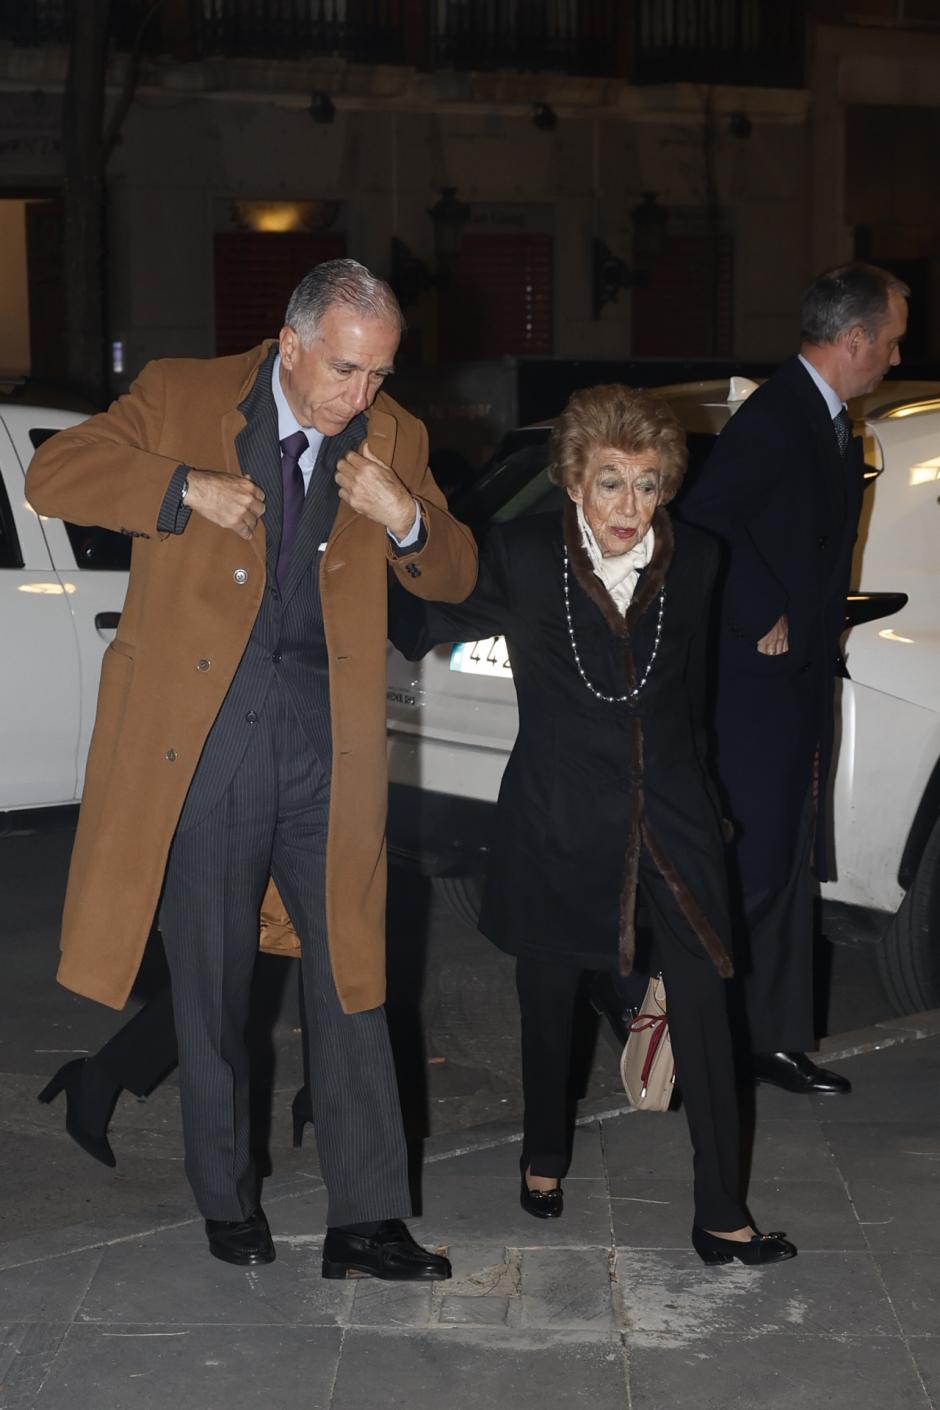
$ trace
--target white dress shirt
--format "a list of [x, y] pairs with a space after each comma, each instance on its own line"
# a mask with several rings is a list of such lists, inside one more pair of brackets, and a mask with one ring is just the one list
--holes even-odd
[[[280, 375], [281, 360], [279, 353], [274, 360], [271, 385], [278, 416], [278, 438], [280, 443], [299, 430], [307, 437], [308, 446], [299, 459], [299, 467], [303, 476], [306, 494], [324, 435], [313, 427], [303, 427], [297, 421], [288, 403], [281, 384]], [[416, 504], [414, 521], [410, 532], [401, 540], [388, 529], [389, 536], [399, 548], [411, 547], [418, 539], [421, 521], [420, 507]]]

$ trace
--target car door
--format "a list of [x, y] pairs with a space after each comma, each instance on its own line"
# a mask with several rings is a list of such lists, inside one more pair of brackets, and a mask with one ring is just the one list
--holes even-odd
[[[76, 765], [76, 797], [81, 795], [87, 753], [94, 722], [103, 651], [115, 635], [127, 589], [131, 544], [130, 538], [98, 527], [82, 526], [44, 517], [41, 523], [54, 570], [70, 614], [78, 663]], [[20, 460], [26, 465], [35, 449], [59, 430], [82, 419], [71, 414], [43, 409], [18, 408], [18, 415], [10, 428]]]
[[40, 520], [25, 499], [24, 466], [14, 449], [6, 416], [0, 415], [0, 692], [0, 810], [73, 802], [77, 795], [77, 760], [81, 719], [81, 672], [67, 586], [55, 572]]

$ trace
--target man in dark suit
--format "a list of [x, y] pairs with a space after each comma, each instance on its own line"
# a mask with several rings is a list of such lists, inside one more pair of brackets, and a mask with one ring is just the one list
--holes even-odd
[[805, 1054], [814, 1044], [811, 867], [820, 881], [827, 877], [825, 798], [833, 745], [834, 680], [863, 488], [862, 442], [853, 437], [845, 402], [872, 391], [900, 358], [899, 343], [907, 327], [907, 287], [884, 270], [857, 263], [820, 274], [803, 295], [801, 347], [733, 416], [681, 506], [685, 518], [713, 532], [724, 546], [724, 561], [719, 602], [719, 654], [714, 717], [717, 765], [735, 830], [734, 852], [743, 918], [739, 963], [755, 1077], [794, 1092], [848, 1093], [847, 1079], [817, 1066]]
[[[405, 1145], [384, 1011], [386, 601], [389, 570], [411, 593], [462, 601], [475, 583], [476, 551], [469, 531], [452, 519], [428, 470], [425, 428], [379, 389], [392, 368], [403, 326], [391, 288], [352, 260], [319, 265], [293, 292], [279, 337], [235, 358], [153, 362], [111, 410], [53, 438], [32, 459], [27, 492], [39, 511], [132, 534], [135, 552], [119, 632], [107, 651], [63, 922], [60, 982], [114, 1007], [127, 999], [157, 907], [172, 980], [187, 1169], [214, 1256], [235, 1264], [267, 1263], [275, 1254], [249, 1146], [249, 1085], [244, 1026], [260, 928], [280, 948], [292, 925], [301, 946], [314, 1124], [329, 1204], [322, 1273], [336, 1278], [354, 1270], [393, 1280], [448, 1278], [448, 1260], [418, 1247], [401, 1221], [410, 1211]], [[70, 1092], [67, 1068], [49, 1086]]]

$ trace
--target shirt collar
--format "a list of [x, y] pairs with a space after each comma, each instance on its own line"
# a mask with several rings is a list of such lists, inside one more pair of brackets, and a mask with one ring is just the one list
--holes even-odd
[[281, 361], [279, 353], [273, 360], [271, 379], [271, 386], [278, 417], [278, 438], [281, 443], [289, 436], [300, 430], [307, 437], [309, 449], [317, 450], [324, 435], [313, 427], [301, 427], [290, 407], [283, 390], [280, 379], [280, 369]]
[[798, 354], [800, 362], [811, 378], [825, 401], [831, 418], [834, 419], [845, 407], [845, 403], [811, 363], [802, 354]]

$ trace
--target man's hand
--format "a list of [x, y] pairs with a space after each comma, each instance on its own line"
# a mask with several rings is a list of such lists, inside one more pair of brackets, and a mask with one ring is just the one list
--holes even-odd
[[757, 643], [757, 649], [761, 654], [778, 655], [786, 653], [789, 649], [788, 634], [788, 620], [784, 613], [770, 630]]
[[380, 524], [401, 540], [408, 534], [414, 523], [416, 503], [394, 470], [376, 457], [366, 441], [358, 452], [352, 450], [339, 461], [335, 478], [339, 489], [339, 495], [358, 513]]
[[188, 489], [184, 504], [211, 522], [233, 531], [246, 540], [251, 540], [256, 525], [265, 511], [264, 494], [248, 477], [210, 470], [191, 470], [187, 473]]

